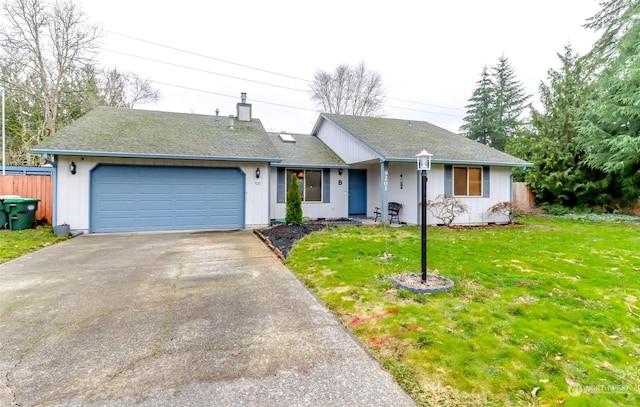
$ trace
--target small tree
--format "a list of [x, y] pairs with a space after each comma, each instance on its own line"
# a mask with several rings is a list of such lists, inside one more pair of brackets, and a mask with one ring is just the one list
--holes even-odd
[[298, 225], [302, 224], [302, 200], [298, 183], [298, 177], [294, 172], [291, 177], [291, 181], [289, 189], [287, 193], [286, 202], [286, 214], [285, 219], [287, 224]]
[[439, 194], [434, 201], [427, 201], [427, 207], [434, 217], [442, 221], [445, 226], [449, 227], [458, 215], [462, 214], [467, 212], [468, 208], [465, 204], [459, 201], [452, 196], [446, 196]]

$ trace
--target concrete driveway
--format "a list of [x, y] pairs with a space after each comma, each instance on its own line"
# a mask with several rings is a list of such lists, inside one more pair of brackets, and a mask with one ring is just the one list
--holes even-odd
[[159, 406], [408, 406], [415, 405], [332, 315], [320, 304], [254, 235], [246, 231], [118, 234], [81, 236], [0, 265], [0, 406]]

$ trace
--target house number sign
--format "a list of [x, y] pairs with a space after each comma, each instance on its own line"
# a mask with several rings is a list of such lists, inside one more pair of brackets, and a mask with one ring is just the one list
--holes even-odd
[[384, 173], [384, 187], [385, 193], [388, 189], [388, 170], [385, 170]]

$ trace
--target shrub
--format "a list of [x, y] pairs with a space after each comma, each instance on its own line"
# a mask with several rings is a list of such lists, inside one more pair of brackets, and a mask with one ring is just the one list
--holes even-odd
[[301, 225], [303, 220], [302, 211], [302, 200], [298, 184], [298, 180], [297, 176], [294, 172], [291, 177], [291, 183], [289, 189], [287, 193], [286, 202], [286, 211], [285, 220], [287, 224], [296, 225]]
[[572, 209], [568, 207], [557, 204], [544, 204], [546, 205], [541, 205], [542, 208], [546, 210], [549, 215], [556, 216], [562, 216], [571, 213]]
[[512, 203], [508, 201], [504, 201], [494, 205], [489, 208], [489, 212], [501, 214], [507, 216], [509, 220], [509, 223], [513, 223], [514, 219], [514, 212]]
[[441, 221], [447, 227], [449, 227], [458, 215], [462, 214], [467, 212], [468, 208], [465, 204], [459, 201], [454, 196], [447, 196], [439, 194], [434, 201], [427, 201], [427, 207], [433, 216]]

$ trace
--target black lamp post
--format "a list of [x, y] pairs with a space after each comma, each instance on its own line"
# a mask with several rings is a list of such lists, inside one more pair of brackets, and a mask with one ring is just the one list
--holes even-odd
[[422, 272], [422, 282], [426, 284], [427, 272], [427, 205], [426, 201], [427, 179], [427, 171], [431, 169], [431, 157], [433, 156], [424, 149], [422, 152], [416, 155], [417, 159], [417, 168], [421, 175], [421, 193], [422, 197], [421, 210], [421, 215], [422, 219], [421, 226], [421, 232], [422, 254], [421, 258]]

